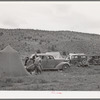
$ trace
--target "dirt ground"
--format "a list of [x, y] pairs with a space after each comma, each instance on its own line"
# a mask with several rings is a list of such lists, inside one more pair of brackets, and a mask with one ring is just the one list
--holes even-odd
[[85, 68], [79, 67], [81, 68], [77, 67], [72, 67], [68, 69], [64, 72], [60, 71], [61, 72], [53, 71], [46, 71], [42, 72], [43, 73], [39, 75], [35, 75], [33, 72], [33, 75], [25, 77], [4, 77], [0, 79], [0, 90], [24, 90], [41, 91], [49, 91], [53, 90], [60, 91], [99, 91], [100, 89], [100, 66], [91, 66], [89, 67], [83, 67]]

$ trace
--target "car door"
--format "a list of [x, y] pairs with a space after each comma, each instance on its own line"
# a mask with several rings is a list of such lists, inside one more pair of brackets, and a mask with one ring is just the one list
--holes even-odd
[[43, 69], [47, 68], [47, 65], [48, 61], [46, 56], [44, 55], [41, 56], [42, 62], [42, 67]]
[[56, 64], [56, 61], [53, 56], [48, 56], [48, 60], [47, 64], [49, 69], [51, 69], [55, 68]]

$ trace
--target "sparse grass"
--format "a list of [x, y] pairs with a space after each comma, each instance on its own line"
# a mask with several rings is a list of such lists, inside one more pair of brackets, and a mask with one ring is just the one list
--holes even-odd
[[1, 78], [0, 81], [0, 87], [12, 86], [12, 79], [10, 78]]
[[70, 72], [64, 72], [50, 71], [46, 71], [39, 75], [35, 75], [24, 77], [9, 77], [1, 78], [0, 81], [0, 90], [25, 90], [42, 91], [42, 90], [49, 91], [56, 90], [60, 91], [58, 90], [65, 91], [90, 91], [88, 90], [99, 91], [100, 89], [100, 75], [99, 70], [96, 69], [100, 69], [100, 67], [98, 66], [93, 66], [95, 67], [87, 68], [76, 68], [74, 67], [70, 69]]

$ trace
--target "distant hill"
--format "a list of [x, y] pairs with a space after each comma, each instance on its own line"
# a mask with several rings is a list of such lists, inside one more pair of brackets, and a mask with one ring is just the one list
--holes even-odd
[[25, 29], [0, 29], [0, 50], [1, 50], [9, 44], [10, 45], [20, 53], [20, 54], [25, 55], [29, 55], [35, 52], [36, 51], [46, 52], [47, 51], [60, 51], [61, 54], [66, 54], [74, 52], [79, 53], [85, 53], [90, 55], [93, 54], [99, 54], [100, 56], [100, 35], [95, 34], [91, 34], [79, 32], [69, 31], [47, 31], [43, 30]]

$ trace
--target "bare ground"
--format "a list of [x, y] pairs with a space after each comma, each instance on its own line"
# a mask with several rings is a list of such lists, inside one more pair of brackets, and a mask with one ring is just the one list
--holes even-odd
[[68, 69], [64, 72], [50, 71], [46, 71], [39, 75], [35, 75], [34, 72], [32, 76], [22, 77], [4, 77], [0, 79], [0, 90], [23, 90], [40, 91], [47, 91], [51, 90], [64, 91], [99, 91], [100, 89], [100, 66], [92, 66], [85, 68], [72, 67]]

